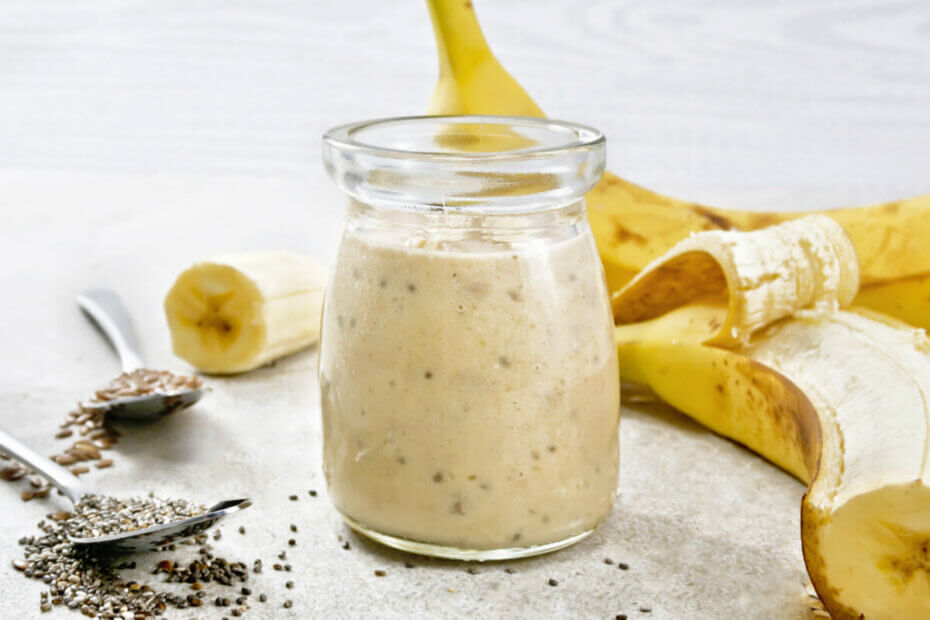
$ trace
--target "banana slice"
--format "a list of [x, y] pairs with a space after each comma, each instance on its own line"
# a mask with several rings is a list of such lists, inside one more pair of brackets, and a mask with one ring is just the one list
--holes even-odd
[[261, 252], [223, 255], [194, 265], [180, 274], [166, 297], [164, 305], [175, 354], [203, 372], [218, 374], [229, 374], [247, 371], [314, 344], [319, 338], [322, 303], [326, 279], [325, 269], [313, 259], [296, 254], [277, 252]]

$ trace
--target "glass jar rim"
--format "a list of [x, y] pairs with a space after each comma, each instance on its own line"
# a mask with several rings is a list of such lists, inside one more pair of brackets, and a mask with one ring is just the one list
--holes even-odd
[[600, 131], [582, 124], [541, 118], [482, 115], [454, 115], [450, 116], [413, 116], [377, 119], [341, 125], [328, 130], [323, 137], [323, 159], [328, 173], [351, 197], [376, 206], [411, 209], [438, 209], [488, 213], [522, 213], [547, 209], [577, 201], [598, 181], [604, 169], [606, 139]]
[[[605, 143], [606, 139], [600, 131], [590, 126], [572, 122], [544, 118], [491, 115], [421, 115], [417, 116], [389, 117], [344, 124], [332, 128], [323, 135], [324, 142], [334, 148], [364, 151], [381, 154], [386, 157], [411, 158], [426, 158], [451, 161], [462, 161], [486, 160], [497, 161], [559, 154], [571, 150], [591, 148]], [[498, 151], [454, 151], [407, 149], [381, 145], [359, 139], [361, 133], [386, 125], [411, 126], [427, 122], [442, 122], [450, 124], [466, 122], [470, 124], [483, 123], [490, 126], [505, 124], [509, 126], [530, 127], [548, 130], [552, 135], [573, 136], [573, 140], [561, 143]]]

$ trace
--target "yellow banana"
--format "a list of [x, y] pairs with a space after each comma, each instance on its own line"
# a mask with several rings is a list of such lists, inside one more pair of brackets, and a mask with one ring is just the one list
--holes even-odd
[[[761, 213], [709, 207], [660, 195], [606, 172], [597, 186], [587, 195], [588, 214], [611, 291], [617, 291], [645, 266], [691, 233], [710, 230], [754, 230], [806, 215], [798, 212]], [[930, 300], [911, 289], [930, 286], [930, 212], [930, 195], [878, 205], [822, 211], [840, 223], [850, 235], [858, 253], [863, 285], [867, 286], [857, 304], [901, 318], [919, 327], [930, 328]], [[428, 109], [429, 114], [497, 114], [523, 116], [543, 116], [543, 112], [493, 55], [481, 31], [470, 0], [427, 0], [439, 52], [439, 80]], [[909, 301], [899, 303], [895, 296], [901, 296]], [[904, 284], [897, 282], [901, 277], [909, 280]]]
[[[828, 611], [836, 618], [930, 618], [930, 486], [926, 482], [930, 467], [930, 342], [923, 331], [872, 312], [837, 309], [854, 296], [858, 269], [850, 254], [851, 242], [840, 227], [822, 215], [751, 233], [713, 231], [696, 234], [653, 263], [615, 298], [619, 325], [616, 329], [621, 377], [650, 388], [665, 400], [718, 433], [738, 441], [809, 484], [802, 503], [802, 547], [810, 578]], [[726, 275], [723, 293], [706, 274], [711, 261]], [[733, 337], [723, 340], [728, 349], [707, 345], [718, 341], [722, 325], [733, 329]], [[798, 260], [787, 240], [802, 248], [808, 259]], [[712, 285], [682, 288], [682, 283], [706, 281]]]

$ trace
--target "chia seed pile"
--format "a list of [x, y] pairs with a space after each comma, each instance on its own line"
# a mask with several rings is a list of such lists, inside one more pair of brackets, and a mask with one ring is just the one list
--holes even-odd
[[[57, 463], [70, 468], [71, 472], [78, 476], [88, 473], [91, 469], [85, 463], [94, 463], [95, 468], [102, 469], [113, 466], [113, 459], [105, 457], [101, 451], [110, 449], [117, 441], [120, 435], [112, 425], [104, 410], [93, 406], [120, 398], [145, 395], [155, 392], [173, 394], [189, 389], [198, 389], [203, 386], [200, 377], [176, 375], [171, 372], [147, 369], [139, 369], [129, 373], [123, 373], [104, 387], [96, 391], [93, 398], [87, 403], [79, 403], [67, 415], [55, 435], [55, 439], [69, 439], [77, 433], [80, 437], [71, 447], [51, 457]], [[47, 496], [51, 488], [49, 483], [40, 477], [32, 475], [32, 470], [12, 460], [0, 451], [0, 461], [4, 461], [0, 470], [0, 480], [15, 481], [28, 476], [29, 487], [21, 491], [21, 498], [26, 501]]]
[[103, 536], [128, 532], [199, 515], [206, 512], [206, 507], [192, 503], [182, 499], [163, 499], [154, 497], [144, 498], [119, 499], [100, 495], [87, 495], [75, 507], [74, 516], [65, 522], [69, 534], [73, 537], [82, 538]]
[[[24, 549], [24, 559], [13, 561], [12, 566], [28, 577], [48, 583], [49, 589], [41, 594], [39, 606], [42, 612], [50, 611], [54, 606], [65, 606], [89, 617], [140, 620], [162, 615], [170, 608], [182, 609], [202, 606], [210, 602], [217, 607], [231, 607], [229, 614], [237, 617], [248, 611], [250, 588], [242, 587], [232, 597], [206, 593], [205, 582], [227, 590], [247, 582], [249, 571], [244, 562], [233, 562], [214, 556], [206, 534], [166, 547], [162, 551], [175, 551], [184, 546], [198, 546], [197, 557], [185, 566], [177, 560], [157, 560], [151, 555], [143, 556], [156, 562], [151, 571], [152, 575], [167, 574], [166, 583], [188, 584], [192, 592], [186, 595], [155, 590], [152, 586], [122, 579], [119, 570], [136, 568], [136, 561], [119, 563], [118, 558], [90, 555], [69, 542], [68, 535], [98, 535], [133, 530], [203, 512], [205, 508], [182, 500], [167, 500], [155, 498], [120, 500], [95, 496], [78, 503], [75, 513], [56, 512], [39, 522], [40, 535], [24, 537], [19, 540]], [[214, 539], [220, 539], [219, 530], [215, 530]]]

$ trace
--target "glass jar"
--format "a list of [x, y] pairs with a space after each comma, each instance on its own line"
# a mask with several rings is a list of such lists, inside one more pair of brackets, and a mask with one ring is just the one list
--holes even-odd
[[465, 116], [396, 118], [338, 127], [324, 135], [324, 159], [328, 173], [350, 197], [347, 221], [324, 307], [319, 366], [323, 428], [324, 472], [332, 501], [352, 529], [390, 546], [426, 555], [483, 560], [523, 557], [562, 548], [590, 534], [612, 509], [618, 474], [619, 379], [612, 318], [602, 266], [585, 216], [584, 195], [602, 175], [605, 155], [605, 137], [589, 127], [540, 119]]

